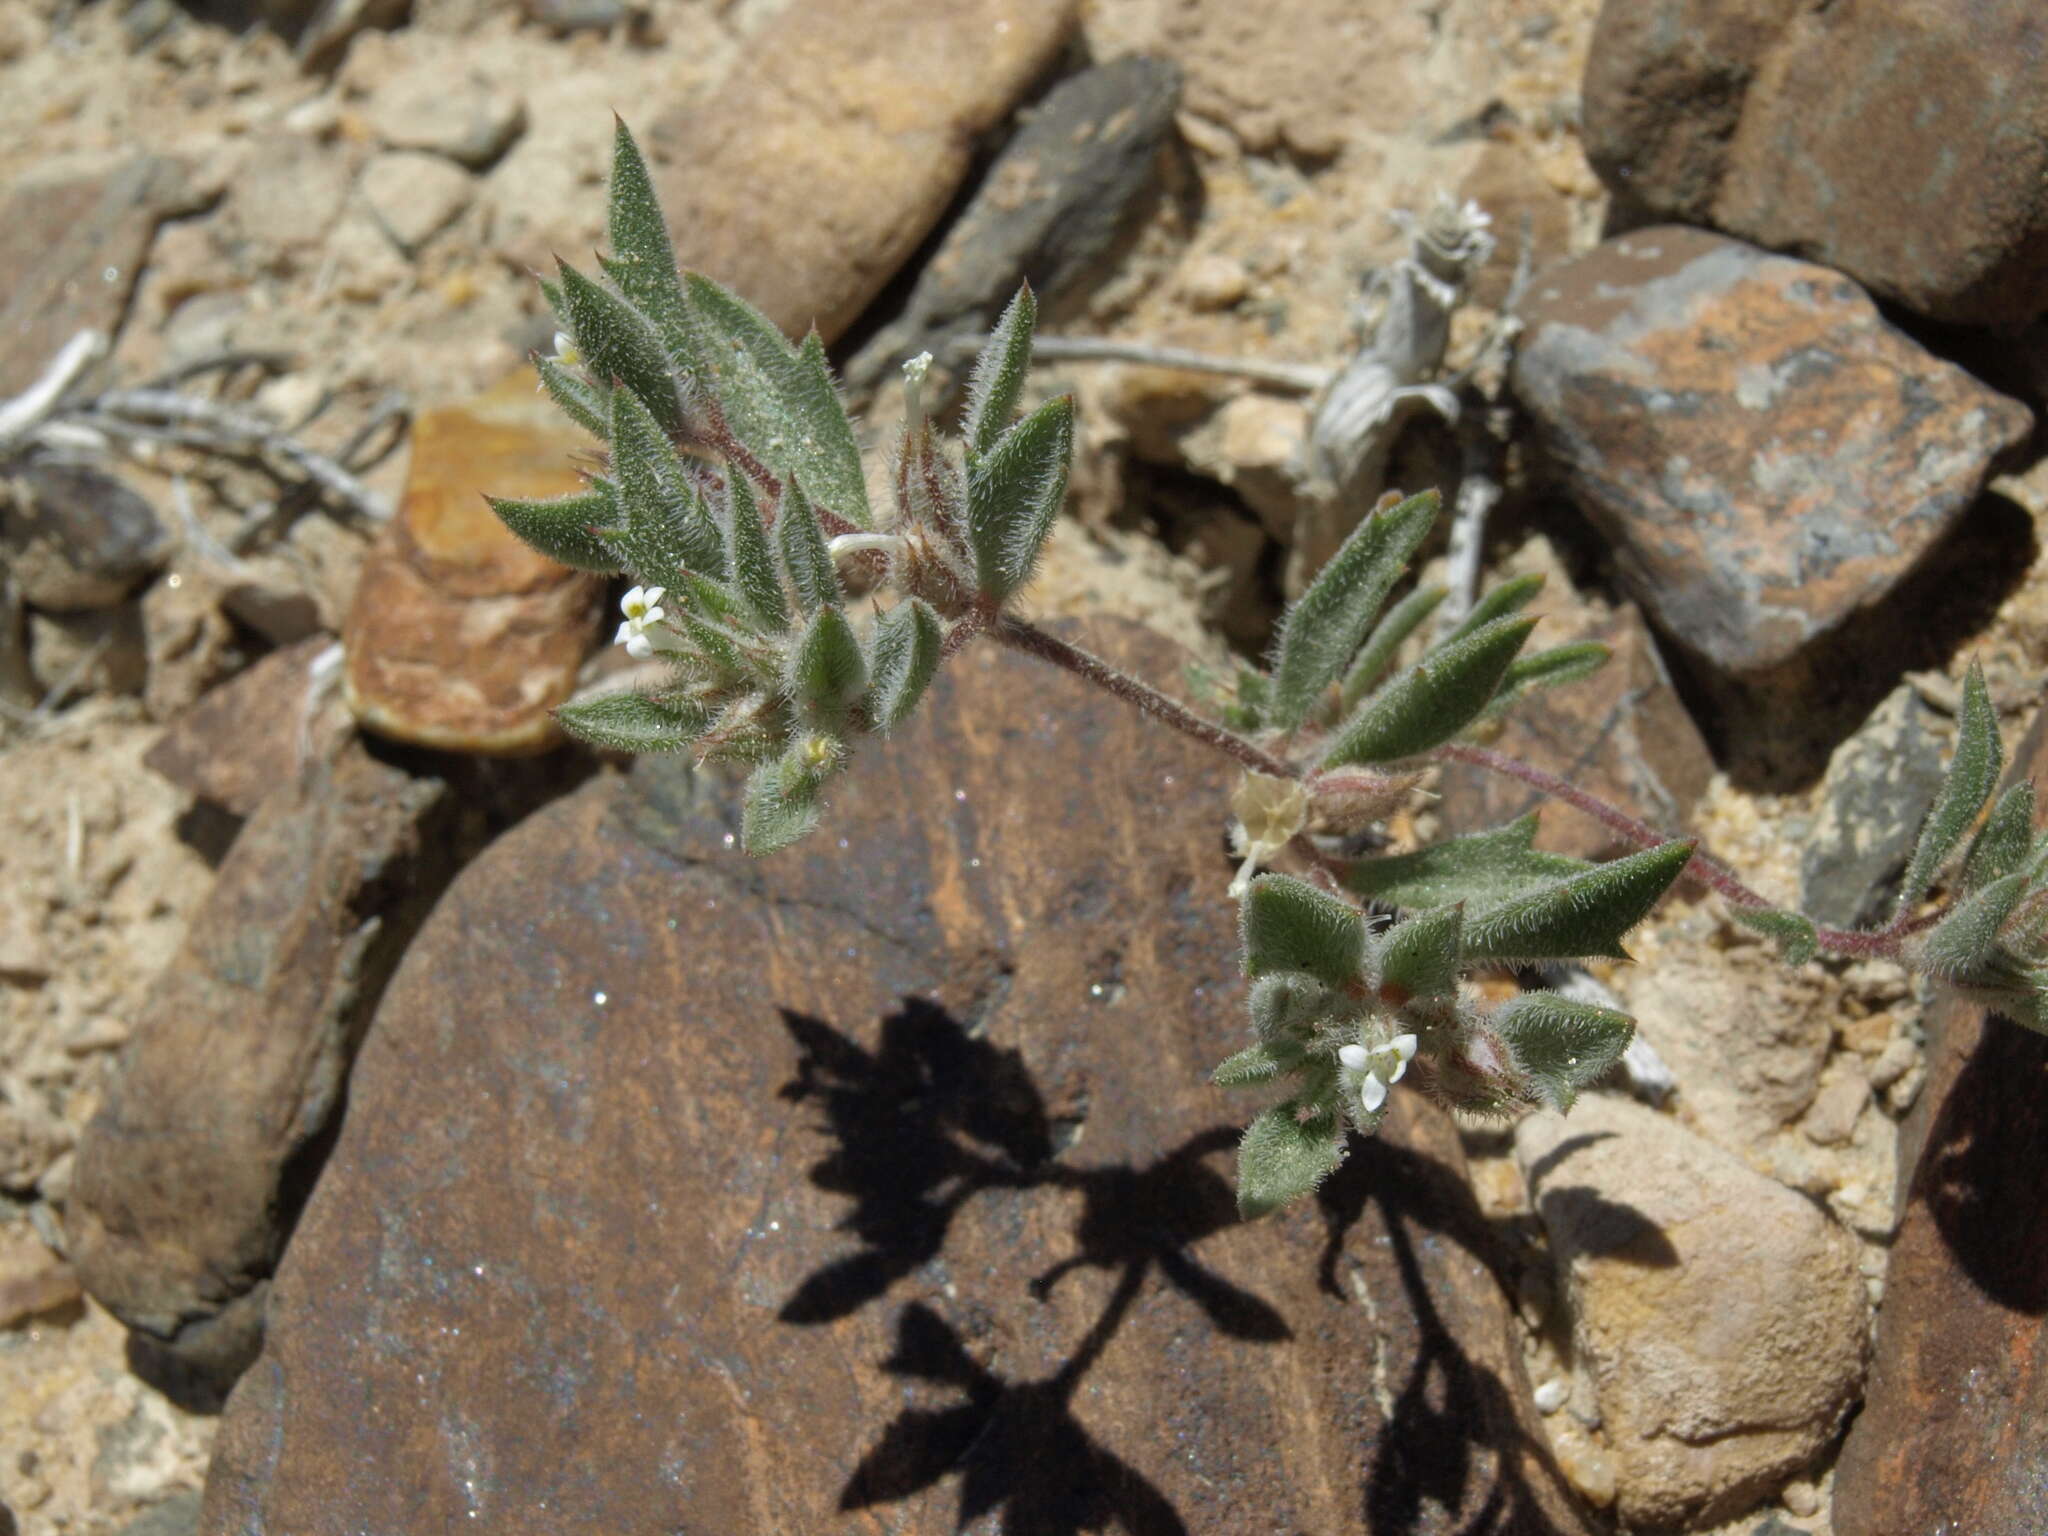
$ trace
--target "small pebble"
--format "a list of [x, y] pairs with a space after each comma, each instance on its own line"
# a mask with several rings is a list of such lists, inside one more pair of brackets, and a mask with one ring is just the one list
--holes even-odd
[[1537, 1387], [1533, 1395], [1535, 1404], [1539, 1411], [1547, 1416], [1556, 1412], [1564, 1406], [1569, 1396], [1569, 1385], [1563, 1378], [1552, 1377]]

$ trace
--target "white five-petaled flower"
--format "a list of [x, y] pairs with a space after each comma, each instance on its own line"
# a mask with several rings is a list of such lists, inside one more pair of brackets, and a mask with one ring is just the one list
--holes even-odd
[[623, 645], [635, 659], [645, 659], [660, 651], [671, 651], [678, 648], [679, 642], [669, 630], [659, 626], [666, 615], [660, 604], [666, 588], [635, 586], [626, 593], [621, 604], [624, 619], [615, 636], [615, 643]]
[[1350, 1072], [1359, 1076], [1358, 1092], [1361, 1105], [1367, 1114], [1377, 1114], [1386, 1100], [1390, 1086], [1400, 1080], [1417, 1049], [1417, 1035], [1404, 1032], [1377, 1046], [1369, 1048], [1354, 1043], [1343, 1046], [1338, 1053], [1340, 1063]]

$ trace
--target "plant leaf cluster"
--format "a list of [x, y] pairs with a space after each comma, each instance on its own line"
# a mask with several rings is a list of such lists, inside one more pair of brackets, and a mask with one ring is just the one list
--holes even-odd
[[[551, 500], [492, 499], [500, 519], [536, 549], [582, 570], [632, 574], [645, 622], [623, 625], [620, 638], [669, 665], [664, 686], [573, 702], [557, 714], [571, 735], [624, 751], [678, 751], [751, 765], [742, 824], [746, 849], [759, 854], [786, 846], [816, 826], [824, 785], [846, 764], [855, 737], [895, 729], [912, 715], [945, 653], [949, 625], [990, 623], [1029, 579], [1065, 491], [1073, 432], [1072, 400], [1056, 398], [1019, 419], [1036, 309], [1027, 288], [1010, 307], [977, 367], [963, 442], [947, 442], [914, 406], [897, 453], [893, 508], [872, 507], [862, 455], [815, 330], [794, 345], [756, 308], [709, 278], [679, 270], [645, 164], [623, 122], [616, 133], [608, 217], [611, 251], [593, 276], [565, 263], [543, 287], [565, 342], [537, 365], [543, 387], [566, 413], [609, 446], [608, 460], [581, 492]], [[857, 592], [894, 589], [894, 605], [864, 617], [855, 610]]]

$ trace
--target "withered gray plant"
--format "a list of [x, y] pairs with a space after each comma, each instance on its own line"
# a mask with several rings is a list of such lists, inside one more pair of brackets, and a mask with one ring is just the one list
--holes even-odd
[[[566, 730], [600, 746], [749, 764], [741, 834], [750, 854], [782, 850], [818, 825], [827, 787], [862, 736], [893, 731], [912, 715], [941, 664], [981, 636], [1056, 663], [1235, 760], [1245, 771], [1231, 802], [1242, 865], [1235, 880], [1254, 1040], [1215, 1069], [1221, 1085], [1275, 1085], [1280, 1097], [1252, 1121], [1239, 1151], [1239, 1204], [1254, 1216], [1308, 1193], [1343, 1159], [1349, 1133], [1375, 1131], [1397, 1080], [1469, 1113], [1562, 1109], [1620, 1059], [1634, 1028], [1626, 1014], [1540, 990], [1485, 1008], [1466, 981], [1476, 969], [1625, 955], [1621, 941], [1683, 874], [1726, 895], [1738, 918], [1772, 936], [1795, 963], [1820, 952], [1902, 958], [2038, 1030], [2048, 1027], [2048, 839], [2033, 836], [2030, 785], [2002, 795], [1968, 847], [1953, 903], [1929, 916], [1917, 909], [1994, 794], [2002, 751], [1981, 676], [1971, 670], [1954, 767], [1919, 843], [1893, 923], [1872, 934], [1834, 931], [1773, 907], [1688, 841], [1670, 840], [1564, 781], [1468, 739], [1525, 692], [1583, 677], [1607, 656], [1598, 644], [1566, 645], [1525, 655], [1539, 579], [1509, 580], [1486, 593], [1458, 627], [1401, 666], [1442, 589], [1422, 587], [1387, 605], [1440, 509], [1435, 492], [1385, 500], [1360, 522], [1283, 618], [1266, 668], [1241, 667], [1210, 718], [1012, 614], [1064, 498], [1073, 436], [1073, 402], [1060, 396], [1023, 413], [1035, 304], [1021, 291], [982, 350], [958, 435], [944, 433], [920, 406], [923, 358], [906, 365], [907, 411], [888, 469], [889, 506], [871, 507], [863, 458], [816, 332], [794, 346], [758, 310], [707, 277], [679, 272], [641, 155], [621, 123], [611, 178], [608, 256], [594, 277], [565, 264], [544, 289], [562, 328], [555, 354], [537, 363], [545, 389], [610, 451], [581, 493], [548, 501], [494, 499], [506, 525], [542, 552], [585, 570], [632, 575], [617, 641], [664, 672], [657, 685], [578, 700], [558, 712]], [[1593, 814], [1642, 851], [1597, 865], [1535, 849], [1536, 816], [1402, 855], [1351, 855], [1352, 837], [1395, 811], [1429, 763], [1450, 759], [1509, 774]], [[1258, 872], [1283, 857], [1304, 874]]]

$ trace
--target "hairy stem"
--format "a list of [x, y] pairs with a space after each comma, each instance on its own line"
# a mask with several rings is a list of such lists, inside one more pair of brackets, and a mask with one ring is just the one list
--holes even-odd
[[[1483, 747], [1456, 742], [1437, 747], [1429, 756], [1435, 760], [1464, 763], [1511, 777], [1587, 814], [1612, 831], [1646, 849], [1669, 840], [1652, 826], [1548, 771]], [[1897, 957], [1903, 937], [1931, 924], [1931, 919], [1896, 921], [1883, 930], [1865, 932], [1815, 925], [1818, 947], [1833, 953], [1863, 957]], [[1763, 910], [1774, 905], [1711, 855], [1696, 850], [1682, 875], [1710, 887], [1738, 907]]]
[[1222, 726], [1198, 716], [1183, 705], [1084, 650], [1017, 619], [1005, 617], [998, 620], [991, 631], [998, 641], [1069, 671], [1129, 703], [1156, 720], [1232, 758], [1253, 771], [1289, 779], [1300, 779], [1300, 770]]

